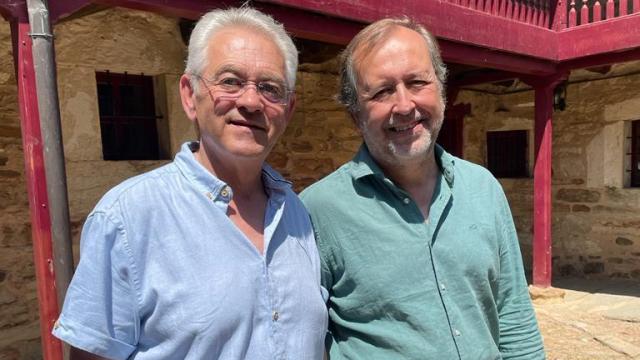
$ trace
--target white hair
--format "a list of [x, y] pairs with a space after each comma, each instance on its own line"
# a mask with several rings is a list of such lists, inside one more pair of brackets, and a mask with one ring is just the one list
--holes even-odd
[[[238, 26], [246, 27], [260, 31], [271, 38], [280, 50], [285, 62], [285, 76], [289, 90], [295, 89], [296, 74], [298, 63], [298, 52], [292, 40], [285, 30], [283, 25], [277, 22], [270, 16], [248, 6], [244, 6], [239, 8], [217, 9], [209, 12], [202, 16], [192, 31], [189, 42], [185, 73], [195, 75], [202, 75], [208, 63], [207, 52], [210, 38], [219, 31], [227, 27]], [[193, 89], [197, 91], [198, 83], [193, 77], [191, 83]]]

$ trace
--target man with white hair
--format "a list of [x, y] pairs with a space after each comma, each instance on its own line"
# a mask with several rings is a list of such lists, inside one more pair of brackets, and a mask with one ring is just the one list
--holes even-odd
[[357, 34], [342, 55], [340, 100], [347, 108], [365, 142], [354, 159], [303, 192], [301, 197], [311, 214], [321, 258], [322, 285], [329, 291], [329, 333], [327, 341], [331, 360], [378, 359], [544, 359], [544, 350], [527, 289], [517, 237], [507, 201], [499, 183], [483, 168], [450, 155], [435, 143], [444, 118], [446, 69], [434, 38], [420, 25], [407, 18], [379, 20]]
[[308, 214], [286, 180], [264, 163], [266, 158], [291, 118], [295, 102], [294, 90], [298, 51], [283, 27], [268, 16], [248, 7], [208, 12], [196, 25], [191, 36], [186, 71], [179, 81], [182, 104], [187, 117], [195, 124], [199, 141], [184, 144], [172, 163], [124, 182], [107, 193], [89, 215], [82, 232], [80, 261], [67, 295], [62, 313], [54, 328], [54, 334], [72, 346], [72, 359], [322, 359], [327, 320], [324, 292], [320, 285], [319, 259]]

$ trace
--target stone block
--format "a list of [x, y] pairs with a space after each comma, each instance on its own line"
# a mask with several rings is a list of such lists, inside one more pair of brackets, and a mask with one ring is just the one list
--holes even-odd
[[589, 262], [584, 265], [583, 272], [585, 274], [600, 274], [604, 272], [605, 268], [604, 263], [600, 262]]
[[612, 258], [608, 258], [607, 260], [609, 263], [616, 264], [621, 264], [625, 261], [621, 258], [616, 257]]
[[572, 211], [575, 212], [590, 212], [591, 210], [588, 206], [580, 204], [576, 204], [572, 206]]
[[615, 241], [617, 245], [624, 246], [630, 246], [634, 244], [635, 243], [631, 240], [627, 238], [623, 237], [617, 237]]
[[556, 195], [556, 199], [568, 202], [595, 203], [599, 201], [601, 196], [599, 192], [591, 190], [581, 189], [568, 189], [560, 189]]

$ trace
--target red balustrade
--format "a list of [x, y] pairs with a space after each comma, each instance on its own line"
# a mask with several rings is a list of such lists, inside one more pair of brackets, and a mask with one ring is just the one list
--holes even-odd
[[[640, 0], [444, 0], [450, 3], [498, 17], [505, 18], [539, 27], [551, 28], [555, 14], [557, 23], [561, 24], [561, 28], [572, 27], [609, 20], [615, 18], [640, 13]], [[564, 18], [557, 22], [556, 10], [560, 14], [567, 14]], [[570, 1], [569, 5], [561, 4], [565, 1]]]
[[568, 27], [574, 27], [592, 23], [600, 22], [616, 18], [640, 13], [640, 0], [632, 0], [632, 3], [627, 0], [571, 0], [567, 13], [568, 19]]

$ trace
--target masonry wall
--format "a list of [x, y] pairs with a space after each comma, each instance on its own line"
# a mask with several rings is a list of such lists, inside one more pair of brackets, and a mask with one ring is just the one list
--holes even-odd
[[[640, 74], [575, 83], [568, 86], [566, 111], [554, 113], [553, 126], [552, 211], [553, 263], [554, 274], [562, 276], [615, 277], [640, 279], [640, 188], [628, 188], [628, 145], [627, 133], [630, 121], [640, 119]], [[530, 168], [533, 163], [533, 92], [528, 91], [514, 94], [497, 96], [470, 92], [462, 92], [459, 101], [472, 103], [472, 115], [464, 120], [465, 158], [486, 165], [486, 130], [529, 130]], [[525, 262], [530, 268], [531, 259], [533, 179], [501, 179], [511, 205], [521, 242]], [[632, 68], [640, 64], [626, 65]]]

